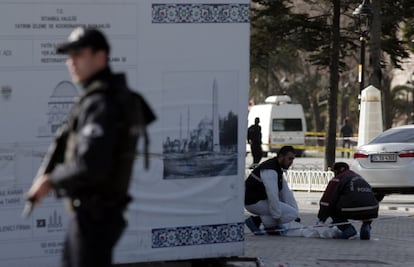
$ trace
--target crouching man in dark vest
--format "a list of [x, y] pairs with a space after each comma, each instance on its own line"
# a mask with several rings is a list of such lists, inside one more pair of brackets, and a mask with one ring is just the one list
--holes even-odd
[[370, 234], [372, 219], [378, 217], [378, 210], [379, 206], [371, 187], [362, 177], [349, 169], [349, 164], [342, 162], [336, 162], [333, 167], [336, 176], [330, 180], [320, 201], [320, 208], [318, 217], [321, 222], [325, 222], [331, 216], [333, 224], [340, 224], [337, 226], [341, 231], [335, 238], [347, 239], [357, 234], [356, 230], [352, 224], [348, 223], [348, 219], [359, 220], [363, 221], [360, 231], [360, 239], [365, 240], [370, 240]]
[[[248, 217], [245, 222], [249, 229], [255, 234], [279, 234], [283, 229], [283, 224], [288, 223], [298, 218], [298, 206], [293, 194], [284, 178], [283, 170], [287, 170], [291, 165], [295, 157], [295, 152], [293, 146], [285, 146], [281, 148], [276, 157], [270, 159], [262, 163], [253, 170], [245, 182], [245, 209], [256, 216]], [[265, 231], [260, 229], [261, 222], [264, 225]]]

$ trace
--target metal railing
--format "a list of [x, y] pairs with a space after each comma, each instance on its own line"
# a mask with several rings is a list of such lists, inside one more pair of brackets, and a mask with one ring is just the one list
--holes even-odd
[[312, 170], [288, 170], [286, 177], [287, 181], [291, 190], [306, 191], [310, 192], [313, 191], [324, 191], [330, 179], [334, 177], [334, 173], [332, 171]]
[[[332, 171], [312, 170], [288, 170], [286, 174], [286, 179], [290, 189], [296, 191], [306, 191], [310, 192], [312, 191], [323, 192], [325, 189], [330, 179], [334, 178], [334, 174]], [[245, 174], [246, 179], [252, 170], [246, 169]]]

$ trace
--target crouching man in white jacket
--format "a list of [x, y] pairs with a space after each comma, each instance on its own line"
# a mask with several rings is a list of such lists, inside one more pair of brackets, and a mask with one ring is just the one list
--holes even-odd
[[[289, 188], [284, 175], [283, 170], [287, 170], [291, 165], [295, 157], [295, 152], [293, 146], [285, 146], [281, 148], [276, 157], [270, 159], [262, 163], [254, 169], [245, 182], [245, 209], [256, 216], [248, 217], [245, 222], [249, 229], [255, 234], [279, 234], [284, 231], [282, 224], [288, 223], [294, 220], [299, 221], [298, 214], [298, 208], [297, 203], [292, 192]], [[263, 222], [265, 232], [259, 229]]]

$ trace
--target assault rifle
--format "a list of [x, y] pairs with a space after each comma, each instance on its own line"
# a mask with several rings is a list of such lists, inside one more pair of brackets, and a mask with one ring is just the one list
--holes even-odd
[[[42, 161], [40, 166], [35, 177], [35, 179], [47, 173], [51, 172], [55, 168], [58, 163], [62, 163], [64, 159], [64, 153], [66, 148], [66, 144], [69, 133], [67, 125], [66, 124], [58, 129], [54, 141], [50, 145], [46, 154]], [[35, 200], [34, 198], [28, 198], [22, 213], [22, 218], [28, 218], [32, 212], [34, 208], [34, 204]]]

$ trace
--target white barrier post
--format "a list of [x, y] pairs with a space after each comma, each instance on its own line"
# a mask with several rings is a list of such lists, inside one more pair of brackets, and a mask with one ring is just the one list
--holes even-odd
[[361, 102], [359, 123], [358, 142], [357, 147], [366, 144], [374, 137], [383, 131], [383, 123], [381, 101], [381, 93], [378, 89], [371, 85], [362, 91], [361, 96]]

